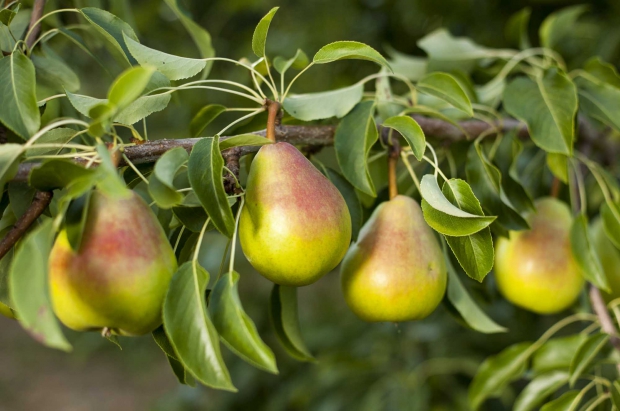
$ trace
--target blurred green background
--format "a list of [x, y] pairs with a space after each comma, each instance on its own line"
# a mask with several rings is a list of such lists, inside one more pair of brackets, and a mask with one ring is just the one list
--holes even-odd
[[[238, 252], [237, 271], [241, 272], [241, 300], [267, 343], [275, 350], [281, 375], [274, 376], [254, 369], [223, 349], [234, 382], [240, 391], [234, 395], [201, 387], [193, 388], [178, 385], [163, 354], [150, 338], [121, 338], [122, 351], [96, 334], [67, 333], [75, 349], [71, 355], [47, 349], [35, 342], [13, 321], [0, 317], [0, 410], [323, 410], [466, 410], [466, 388], [480, 361], [511, 343], [535, 339], [560, 317], [537, 317], [506, 304], [498, 296], [490, 275], [482, 285], [462, 277], [485, 311], [499, 323], [510, 328], [507, 334], [490, 336], [477, 333], [458, 324], [443, 305], [425, 321], [403, 324], [366, 324], [351, 315], [341, 298], [338, 275], [335, 271], [317, 283], [299, 290], [301, 327], [307, 344], [318, 360], [314, 364], [294, 362], [279, 348], [266, 315], [271, 284], [253, 271]], [[454, 35], [471, 37], [477, 43], [491, 47], [512, 47], [503, 34], [508, 17], [528, 5], [533, 10], [530, 27], [532, 41], [536, 45], [536, 30], [546, 15], [562, 7], [582, 3], [568, 0], [304, 0], [259, 1], [245, 0], [184, 1], [184, 6], [197, 22], [210, 31], [217, 55], [237, 59], [251, 56], [250, 38], [257, 22], [273, 6], [281, 7], [270, 28], [268, 54], [290, 56], [300, 47], [310, 56], [323, 45], [336, 40], [354, 40], [367, 43], [384, 52], [387, 46], [411, 55], [423, 55], [415, 41], [436, 28], [445, 27]], [[89, 5], [111, 11], [131, 24], [144, 44], [172, 54], [195, 57], [198, 52], [184, 29], [162, 0], [59, 1], [48, 3], [48, 9]], [[616, 0], [589, 1], [590, 10], [562, 48], [569, 65], [580, 64], [585, 56], [597, 54], [617, 65], [620, 61], [620, 3]], [[149, 138], [181, 138], [189, 136], [188, 124], [194, 114], [206, 103], [222, 102], [232, 106], [243, 102], [211, 93], [188, 91], [175, 95], [169, 108], [148, 118]], [[348, 85], [376, 68], [369, 63], [343, 62], [311, 70], [305, 79], [297, 83], [295, 92], [318, 91]], [[59, 50], [81, 77], [81, 94], [102, 97], [112, 79], [82, 52], [59, 41], [50, 45]], [[210, 272], [217, 272], [225, 244], [223, 238], [212, 233], [204, 243], [200, 259]], [[248, 81], [245, 71], [215, 64], [211, 76]], [[488, 409], [505, 410], [504, 402], [510, 403], [510, 392], [505, 398], [489, 402]], [[63, 17], [63, 23], [78, 23], [74, 15]], [[109, 55], [102, 56], [106, 63], [114, 66]]]

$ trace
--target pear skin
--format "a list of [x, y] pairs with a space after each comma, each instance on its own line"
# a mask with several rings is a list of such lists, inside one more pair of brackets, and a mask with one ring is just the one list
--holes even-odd
[[447, 279], [447, 269], [441, 248], [434, 234], [423, 218], [421, 209], [417, 201], [405, 196], [399, 195], [390, 200], [379, 205], [361, 230], [357, 243], [351, 246], [341, 266], [341, 282], [345, 300], [353, 312], [363, 320], [371, 322], [387, 321], [396, 322], [423, 319], [433, 312], [442, 299], [446, 289]]
[[293, 146], [287, 143], [276, 143], [262, 147], [253, 160], [247, 181], [246, 204], [242, 211], [239, 224], [239, 237], [244, 254], [255, 269], [265, 277], [277, 284], [289, 286], [301, 286], [313, 283], [337, 266], [345, 254], [351, 239], [351, 219], [346, 203], [337, 188], [322, 174]]
[[536, 201], [537, 211], [527, 217], [531, 230], [510, 232], [508, 238], [499, 238], [496, 243], [495, 262], [495, 276], [499, 290], [507, 300], [516, 305], [539, 314], [550, 314], [559, 312], [574, 304], [584, 285], [584, 279], [571, 251], [570, 232], [572, 221], [571, 212], [566, 204], [554, 198], [543, 198]]
[[149, 207], [136, 193], [128, 190], [128, 195], [121, 197], [110, 197], [96, 190], [92, 195], [79, 251], [74, 251], [71, 247], [65, 230], [60, 233], [51, 252], [49, 263], [49, 275], [50, 293], [54, 311], [60, 320], [69, 328], [80, 331], [103, 329], [105, 326], [117, 335], [141, 335], [151, 332], [162, 323], [161, 311], [164, 298], [171, 278], [177, 268], [176, 258], [163, 230]]
[[611, 294], [601, 290], [604, 299], [608, 302], [620, 297], [620, 250], [616, 248], [612, 242], [608, 239], [603, 226], [602, 220], [598, 219], [590, 225], [590, 232], [593, 240], [592, 247], [597, 253], [601, 263], [605, 275], [611, 289]]

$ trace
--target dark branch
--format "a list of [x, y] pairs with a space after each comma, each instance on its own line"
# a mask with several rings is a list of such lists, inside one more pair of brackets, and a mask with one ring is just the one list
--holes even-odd
[[26, 211], [19, 219], [12, 228], [0, 242], [0, 259], [4, 257], [7, 253], [24, 234], [32, 224], [44, 211], [50, 203], [53, 196], [52, 192], [47, 192], [37, 191], [30, 206]]
[[[620, 339], [618, 336], [618, 332], [606, 306], [600, 291], [597, 287], [591, 285], [589, 295], [591, 304], [595, 313], [598, 317], [603, 331], [610, 336], [610, 341], [614, 348], [620, 352]], [[620, 371], [620, 364], [618, 364], [618, 368]]]
[[[27, 47], [30, 49], [36, 41], [39, 35], [41, 25], [40, 23], [36, 24], [38, 20], [42, 17], [44, 8], [45, 6], [46, 0], [35, 0], [31, 14], [29, 26], [29, 30], [32, 29], [29, 35], [25, 40]], [[33, 27], [34, 23], [36, 26]]]

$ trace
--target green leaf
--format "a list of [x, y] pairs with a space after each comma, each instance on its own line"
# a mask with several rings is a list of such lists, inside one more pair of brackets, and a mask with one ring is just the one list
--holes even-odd
[[12, 143], [0, 144], [0, 194], [4, 191], [4, 185], [15, 176], [18, 170], [19, 164], [19, 160], [23, 152], [23, 148], [21, 145]]
[[566, 392], [556, 399], [545, 404], [539, 411], [574, 411], [582, 398], [579, 391], [575, 390]]
[[417, 89], [422, 92], [439, 98], [447, 102], [456, 108], [466, 113], [470, 116], [473, 116], [473, 110], [471, 102], [467, 94], [456, 79], [448, 73], [433, 72], [428, 74], [418, 81], [417, 85]]
[[265, 52], [267, 36], [270, 24], [276, 12], [278, 11], [279, 7], [274, 7], [261, 19], [254, 31], [252, 39], [252, 49], [255, 55], [259, 57], [265, 57]]
[[418, 161], [421, 161], [426, 147], [426, 142], [424, 132], [417, 122], [412, 117], [400, 115], [402, 116], [399, 116], [390, 117], [382, 123], [382, 126], [391, 128], [399, 132], [407, 142], [411, 148], [414, 155]]
[[518, 378], [524, 373], [528, 360], [531, 355], [531, 349], [532, 344], [528, 342], [524, 342], [510, 346], [496, 355], [488, 358], [482, 363], [469, 387], [469, 401], [470, 405], [474, 410], [478, 410], [484, 401], [490, 397], [499, 395], [504, 388], [512, 381]]
[[279, 56], [273, 59], [273, 64], [274, 68], [281, 74], [283, 75], [288, 69], [292, 67], [296, 69], [300, 70], [304, 68], [309, 64], [309, 60], [306, 54], [301, 49], [297, 49], [296, 54], [292, 58], [287, 60]]
[[169, 80], [179, 80], [193, 77], [204, 69], [206, 65], [206, 61], [202, 60], [175, 56], [147, 47], [132, 39], [124, 34], [124, 40], [129, 50], [135, 59], [143, 66], [152, 66], [165, 75]]
[[226, 111], [226, 107], [222, 105], [216, 104], [211, 104], [205, 106], [201, 108], [191, 121], [189, 127], [191, 136], [198, 137], [202, 133], [207, 126], [209, 124], [221, 114]]
[[525, 7], [510, 17], [505, 27], [505, 33], [508, 40], [511, 44], [517, 45], [522, 50], [531, 48], [528, 29], [531, 13], [531, 7]]
[[616, 409], [620, 409], [620, 382], [617, 380], [612, 383], [612, 387], [610, 388], [611, 394], [612, 402]]
[[326, 167], [325, 169], [326, 175], [329, 179], [336, 187], [339, 190], [345, 201], [349, 210], [351, 218], [352, 234], [352, 241], [356, 241], [363, 222], [363, 210], [362, 205], [356, 193], [355, 189], [341, 174], [330, 168]]
[[148, 84], [155, 70], [153, 67], [134, 67], [124, 71], [121, 75], [119, 75], [110, 88], [108, 92], [108, 102], [116, 106], [116, 110], [121, 110], [126, 107], [140, 96]]
[[568, 36], [575, 31], [575, 23], [580, 16], [587, 10], [588, 6], [586, 5], [575, 5], [577, 6], [568, 7], [561, 9], [549, 15], [540, 26], [539, 33], [541, 45], [548, 48], [555, 48]]
[[241, 358], [254, 366], [274, 374], [278, 373], [274, 355], [271, 349], [262, 341], [254, 323], [244, 310], [239, 297], [238, 288], [239, 273], [234, 272], [225, 274], [219, 279], [210, 295], [209, 310], [210, 314], [223, 342], [236, 354]]
[[62, 198], [63, 202], [68, 201], [73, 197], [74, 199], [68, 205], [65, 216], [64, 227], [67, 233], [67, 237], [72, 250], [79, 251], [82, 241], [84, 231], [88, 217], [91, 196], [94, 190], [86, 190], [82, 195], [78, 196], [79, 195], [68, 194]]
[[578, 106], [577, 91], [575, 86], [568, 76], [556, 68], [548, 69], [542, 76], [532, 79], [525, 77], [519, 77], [509, 83], [504, 92], [504, 106], [506, 110], [510, 114], [526, 123], [532, 139], [539, 147], [548, 152], [571, 155], [573, 150], [574, 134], [574, 121]]
[[95, 169], [89, 169], [68, 159], [51, 159], [44, 162], [40, 165], [32, 169], [29, 175], [29, 184], [33, 187], [43, 191], [50, 191], [54, 189], [65, 188], [76, 182], [76, 180], [90, 180], [94, 185], [96, 172]]
[[153, 172], [149, 178], [149, 183], [148, 187], [149, 193], [158, 206], [158, 207], [166, 209], [170, 208], [181, 203], [183, 195], [176, 191], [173, 182], [176, 174], [179, 170], [188, 160], [189, 156], [185, 148], [181, 147], [176, 147], [164, 153], [157, 161], [154, 167]]
[[300, 361], [313, 361], [314, 359], [305, 346], [301, 334], [299, 325], [297, 301], [297, 288], [274, 284], [271, 294], [270, 301], [270, 316], [278, 339], [283, 347], [290, 356]]
[[72, 347], [63, 335], [61, 328], [53, 313], [48, 291], [48, 257], [50, 253], [54, 237], [54, 232], [52, 220], [46, 220], [26, 236], [19, 244], [12, 263], [9, 282], [11, 299], [18, 314], [20, 324], [38, 341], [47, 346], [65, 351], [71, 351]]
[[576, 382], [592, 365], [596, 356], [609, 340], [610, 336], [604, 333], [597, 333], [587, 338], [579, 347], [570, 365], [570, 386], [572, 387]]
[[233, 136], [225, 139], [221, 139], [219, 145], [220, 151], [223, 151], [227, 149], [242, 146], [261, 146], [273, 143], [272, 141], [262, 136], [254, 134], [243, 134], [241, 135]]
[[202, 138], [193, 148], [189, 158], [188, 169], [188, 175], [190, 183], [197, 197], [218, 230], [229, 238], [233, 235], [235, 222], [226, 194], [223, 183], [223, 179], [224, 161], [221, 154], [219, 146], [219, 138], [210, 138]]
[[100, 165], [96, 169], [98, 175], [97, 188], [99, 189], [109, 196], [126, 196], [129, 190], [126, 186], [123, 179], [120, 178], [116, 167], [111, 160], [110, 153], [104, 144], [97, 144], [97, 152], [101, 161]]
[[501, 326], [496, 323], [480, 308], [469, 294], [461, 282], [452, 265], [446, 255], [449, 279], [447, 289], [447, 297], [450, 302], [462, 317], [466, 324], [476, 331], [487, 334], [506, 332], [506, 328]]
[[209, 278], [209, 273], [194, 260], [183, 264], [173, 276], [164, 302], [163, 313], [164, 328], [171, 344], [180, 361], [192, 374], [199, 381], [209, 387], [231, 391], [236, 391], [231, 381], [229, 373], [221, 356], [217, 332], [208, 315], [204, 297]]
[[153, 338], [156, 343], [162, 350], [165, 354], [174, 373], [180, 383], [194, 387], [195, 385], [195, 380], [179, 360], [166, 334], [163, 326], [159, 326], [152, 334]]
[[620, 88], [620, 75], [612, 64], [606, 62], [602, 60], [598, 57], [593, 57], [589, 60], [588, 60], [584, 66], [584, 69], [587, 73], [603, 83], [607, 83], [616, 88]]
[[351, 86], [324, 92], [295, 95], [286, 98], [283, 103], [283, 108], [292, 116], [300, 120], [306, 121], [310, 121], [334, 117], [341, 118], [351, 111], [361, 100], [363, 95], [363, 84], [357, 83]]
[[568, 373], [563, 371], [554, 371], [547, 374], [541, 375], [533, 379], [520, 394], [515, 401], [513, 411], [531, 411], [538, 408], [544, 401], [554, 393], [568, 381]]
[[601, 207], [600, 214], [605, 232], [610, 241], [616, 246], [616, 248], [620, 249], [620, 205], [616, 203], [603, 203]]
[[412, 81], [417, 81], [427, 73], [427, 69], [428, 63], [426, 58], [408, 55], [400, 52], [388, 46], [385, 46], [386, 51], [390, 58], [389, 63], [392, 68], [394, 73], [405, 77]]
[[582, 334], [576, 334], [570, 336], [553, 338], [544, 343], [535, 353], [532, 360], [532, 370], [537, 373], [540, 374], [556, 370], [568, 370], [572, 360], [581, 343], [585, 340], [586, 336]]
[[63, 61], [61, 57], [52, 52], [46, 47], [46, 53], [33, 53], [30, 57], [36, 69], [36, 77], [38, 82], [49, 86], [56, 90], [61, 92], [65, 89], [72, 91], [77, 91], [80, 87], [80, 80], [76, 73]]
[[591, 236], [588, 230], [588, 225], [587, 216], [582, 213], [575, 218], [571, 227], [570, 236], [571, 247], [572, 253], [576, 262], [586, 279], [597, 287], [609, 293], [611, 290], [599, 258], [597, 254], [591, 246], [592, 242]]
[[3, 25], [9, 26], [14, 17], [17, 15], [17, 11], [19, 11], [20, 4], [18, 3], [14, 10], [13, 10], [6, 8], [0, 9], [0, 23], [5, 24]]
[[35, 89], [35, 68], [31, 60], [20, 52], [16, 51], [0, 60], [0, 108], [0, 120], [7, 128], [26, 140], [38, 131], [40, 124], [40, 118]]
[[[185, 12], [181, 10], [177, 0], [164, 0], [183, 25], [192, 38], [199, 51], [201, 58], [205, 59], [215, 57], [215, 51], [212, 45], [212, 41], [209, 32], [193, 21]], [[206, 78], [210, 70], [212, 63], [208, 62], [203, 73], [202, 78]]]
[[[187, 228], [192, 232], [199, 233], [202, 229], [208, 217], [203, 207], [173, 207], [172, 211], [177, 219]], [[212, 225], [211, 221], [208, 225]], [[209, 228], [207, 226], [207, 231]], [[215, 227], [211, 227], [212, 229]]]
[[[467, 236], [478, 232], [489, 226], [497, 217], [473, 214], [463, 210], [449, 201], [439, 187], [436, 177], [429, 174], [422, 177], [420, 186], [423, 199], [422, 204], [422, 208], [425, 220], [431, 227], [442, 234], [452, 236]], [[476, 209], [480, 206], [470, 187], [464, 180], [449, 180], [448, 186], [451, 190], [454, 198], [466, 209]]]
[[338, 163], [345, 177], [355, 187], [364, 193], [376, 198], [376, 191], [369, 172], [367, 161], [368, 155], [373, 145], [378, 140], [378, 132], [373, 118], [374, 106], [374, 102], [370, 101], [358, 103], [353, 110], [343, 118], [336, 129], [334, 140], [334, 144]]
[[609, 83], [600, 80], [586, 72], [580, 72], [580, 75], [575, 78], [575, 83], [578, 89], [580, 107], [585, 113], [618, 131], [620, 128], [620, 120], [616, 114], [620, 108], [620, 88]]
[[136, 65], [137, 61], [133, 58], [124, 41], [123, 34], [136, 41], [139, 41], [131, 26], [116, 16], [104, 10], [92, 7], [79, 9], [80, 12], [96, 30], [106, 38], [126, 60], [129, 65]]
[[62, 127], [59, 127], [48, 131], [39, 137], [31, 147], [34, 147], [29, 149], [25, 152], [25, 158], [46, 154], [57, 154], [62, 150], [59, 148], [35, 148], [39, 144], [65, 144], [70, 142], [77, 132], [75, 129]]
[[547, 153], [546, 160], [547, 165], [550, 170], [556, 178], [557, 177], [560, 181], [568, 185], [568, 158], [566, 155], [554, 153]]
[[378, 52], [371, 47], [363, 43], [352, 41], [338, 41], [324, 46], [317, 52], [313, 58], [313, 63], [318, 64], [323, 64], [344, 59], [358, 59], [371, 61], [376, 63], [391, 70], [390, 66], [386, 59]]
[[428, 56], [428, 72], [441, 71], [451, 71], [459, 69], [469, 73], [476, 67], [478, 61], [493, 56], [492, 51], [473, 42], [471, 39], [462, 37], [454, 37], [444, 28], [433, 31], [424, 37], [417, 42], [418, 47], [425, 51]]

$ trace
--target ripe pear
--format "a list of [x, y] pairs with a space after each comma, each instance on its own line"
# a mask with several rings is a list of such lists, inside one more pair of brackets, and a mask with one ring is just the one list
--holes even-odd
[[509, 239], [501, 238], [496, 241], [495, 264], [495, 277], [500, 291], [507, 300], [525, 309], [541, 314], [549, 314], [562, 311], [574, 303], [583, 287], [584, 279], [572, 254], [569, 234], [572, 222], [571, 212], [566, 204], [554, 198], [541, 198], [535, 202], [536, 212], [526, 216], [531, 230], [509, 232]]
[[283, 142], [263, 146], [253, 160], [247, 181], [246, 204], [242, 211], [239, 224], [239, 237], [244, 254], [255, 269], [265, 277], [277, 284], [289, 286], [301, 286], [313, 283], [336, 266], [342, 259], [351, 241], [351, 219], [346, 203], [337, 188], [322, 174], [292, 145]]
[[111, 196], [98, 191], [92, 193], [79, 251], [74, 251], [69, 242], [66, 231], [61, 231], [52, 249], [49, 261], [49, 276], [50, 292], [53, 308], [59, 319], [69, 328], [81, 331], [107, 329], [115, 334], [130, 336], [148, 334], [162, 323], [161, 311], [164, 298], [171, 278], [177, 267], [175, 255], [164, 232], [150, 208], [134, 191], [128, 190], [121, 196]]
[[345, 300], [353, 312], [363, 320], [372, 322], [383, 321], [396, 322], [423, 319], [433, 312], [442, 299], [446, 289], [447, 277], [447, 269], [441, 248], [433, 232], [424, 220], [420, 206], [416, 201], [406, 196], [399, 195], [378, 206], [360, 232], [358, 240], [349, 250], [341, 266], [341, 282]]
[[601, 290], [604, 298], [607, 302], [620, 297], [620, 252], [608, 238], [604, 230], [602, 220], [598, 219], [590, 225], [590, 232], [593, 240], [592, 247], [598, 255], [605, 275], [611, 289], [611, 293], [607, 293]]

